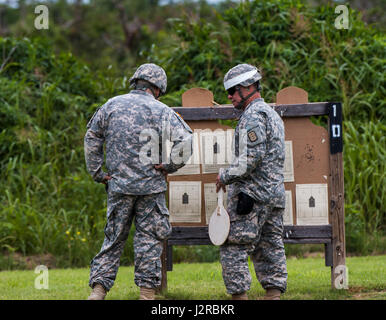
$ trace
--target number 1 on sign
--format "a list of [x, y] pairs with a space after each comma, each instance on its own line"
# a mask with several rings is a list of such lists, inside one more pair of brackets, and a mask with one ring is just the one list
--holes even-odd
[[333, 105], [333, 116], [336, 117], [336, 105]]

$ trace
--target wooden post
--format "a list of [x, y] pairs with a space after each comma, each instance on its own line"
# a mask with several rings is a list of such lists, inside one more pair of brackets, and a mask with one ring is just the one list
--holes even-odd
[[346, 288], [347, 282], [345, 263], [346, 252], [345, 247], [345, 235], [344, 214], [343, 171], [343, 160], [342, 153], [338, 153], [330, 156], [331, 183], [330, 185], [331, 191], [330, 202], [330, 216], [332, 227], [333, 265], [331, 271], [331, 281], [332, 288], [339, 289]]
[[162, 293], [167, 291], [167, 256], [168, 244], [166, 239], [164, 242], [163, 240], [163, 251], [161, 257], [161, 262], [162, 274], [161, 285], [159, 289], [159, 293]]
[[332, 226], [332, 240], [333, 262], [331, 269], [331, 287], [337, 289], [347, 289], [347, 272], [345, 262], [346, 255], [345, 242], [344, 208], [344, 186], [343, 161], [342, 116], [341, 103], [331, 103], [329, 107], [329, 126], [328, 124], [330, 140], [330, 181], [329, 185], [330, 201], [330, 222]]

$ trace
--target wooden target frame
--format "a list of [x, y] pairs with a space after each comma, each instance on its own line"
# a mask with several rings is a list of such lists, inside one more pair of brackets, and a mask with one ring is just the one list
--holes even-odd
[[[325, 265], [331, 267], [331, 287], [336, 289], [347, 288], [347, 278], [345, 262], [344, 197], [342, 143], [342, 107], [340, 102], [320, 102], [308, 103], [308, 92], [296, 87], [287, 87], [277, 93], [276, 102], [269, 104], [284, 120], [286, 144], [290, 140], [289, 148], [292, 152], [292, 175], [285, 176], [285, 189], [289, 196], [290, 206], [286, 205], [292, 213], [292, 224], [284, 224], [283, 243], [296, 244], [324, 244], [325, 252]], [[202, 160], [200, 157], [199, 172], [197, 167], [186, 174], [168, 175], [168, 203], [173, 229], [171, 236], [164, 244], [162, 259], [162, 281], [161, 290], [167, 290], [167, 271], [173, 271], [172, 245], [212, 245], [209, 238], [206, 211], [205, 184], [214, 184], [218, 173], [204, 173]], [[242, 113], [230, 105], [214, 105], [212, 92], [201, 88], [192, 88], [182, 95], [182, 107], [173, 108], [186, 121], [193, 131], [202, 133], [206, 130], [231, 130], [228, 126], [220, 124], [217, 120], [237, 120]], [[186, 193], [182, 194], [182, 204], [189, 206], [189, 197], [194, 198], [195, 214], [193, 220], [187, 222], [180, 219], [174, 220], [174, 211], [178, 211], [177, 206], [173, 206], [174, 193], [180, 192], [177, 197], [181, 197], [181, 188], [184, 184], [192, 186], [189, 192], [200, 190], [195, 197]], [[315, 125], [309, 119], [311, 117], [328, 116], [328, 129]], [[200, 142], [198, 141], [199, 149], [202, 154]]]

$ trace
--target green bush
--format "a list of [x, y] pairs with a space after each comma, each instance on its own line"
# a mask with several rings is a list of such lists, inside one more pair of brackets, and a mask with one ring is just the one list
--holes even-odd
[[104, 187], [93, 182], [84, 166], [83, 140], [87, 122], [97, 107], [110, 97], [128, 91], [125, 79], [111, 78], [108, 72], [103, 75], [92, 71], [70, 54], [55, 55], [47, 42], [40, 39], [8, 39], [0, 38], [0, 47], [8, 61], [0, 71], [0, 102], [1, 127], [0, 138], [0, 174], [3, 187], [0, 191], [0, 249], [10, 251], [19, 251], [26, 255], [46, 253], [51, 253], [57, 256], [60, 266], [86, 266], [100, 248], [103, 237], [103, 229], [105, 222], [105, 195]]
[[209, 22], [202, 20], [194, 20], [187, 16], [183, 19], [170, 19], [170, 31], [176, 40], [173, 44], [168, 43], [168, 50], [155, 46], [150, 56], [166, 68], [169, 78], [169, 95], [165, 97], [165, 101], [175, 102], [175, 92], [185, 88], [200, 86], [212, 90], [216, 101], [220, 103], [228, 103], [222, 84], [223, 77], [228, 69], [239, 63], [250, 63], [259, 67], [263, 74], [262, 84], [264, 97], [267, 101], [274, 102], [276, 93], [283, 88], [291, 85], [300, 87], [309, 92], [309, 101], [342, 101], [345, 120], [376, 120], [385, 118], [385, 87], [384, 82], [385, 68], [385, 34], [361, 21], [359, 12], [349, 9], [350, 28], [338, 30], [333, 24], [337, 16], [332, 5], [311, 7], [301, 0], [272, 0], [268, 1], [244, 1], [234, 8], [227, 9], [223, 15], [219, 14]]
[[381, 121], [371, 122], [362, 122], [358, 121], [354, 122], [346, 121], [344, 125], [344, 173], [345, 203], [345, 218], [347, 246], [347, 251], [352, 252], [367, 254], [378, 252], [386, 252], [386, 242], [384, 237], [386, 225], [386, 217], [385, 213], [386, 201], [386, 127], [385, 123]]

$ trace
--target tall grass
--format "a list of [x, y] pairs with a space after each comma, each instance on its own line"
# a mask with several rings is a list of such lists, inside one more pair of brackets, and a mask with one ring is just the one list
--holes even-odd
[[102, 186], [94, 183], [85, 170], [83, 148], [83, 139], [87, 122], [98, 105], [111, 96], [127, 90], [125, 79], [111, 78], [107, 69], [103, 77], [97, 72], [91, 72], [87, 66], [81, 64], [70, 54], [54, 55], [50, 46], [43, 40], [0, 39], [0, 48], [5, 55], [10, 55], [10, 60], [0, 72], [0, 112], [1, 116], [0, 149], [0, 162], [2, 187], [0, 191], [0, 250], [11, 252], [17, 251], [26, 255], [44, 253], [53, 253], [57, 258], [60, 266], [86, 266], [94, 254], [100, 249], [105, 221], [105, 192]]
[[222, 81], [227, 70], [239, 63], [250, 63], [259, 67], [263, 75], [262, 81], [263, 95], [267, 101], [274, 102], [277, 91], [288, 86], [297, 86], [307, 90], [310, 101], [342, 101], [345, 120], [360, 120], [364, 121], [384, 119], [386, 114], [385, 98], [385, 35], [380, 31], [364, 23], [358, 12], [349, 9], [350, 28], [339, 30], [334, 27], [336, 16], [334, 4], [312, 7], [302, 0], [274, 0], [264, 1], [253, 0], [241, 2], [210, 21], [195, 19], [187, 15], [184, 19], [170, 19], [170, 32], [176, 40], [165, 48], [154, 46], [149, 58], [154, 59], [167, 68], [170, 92], [165, 98], [165, 102], [181, 105], [179, 90], [196, 86], [201, 86], [213, 91], [215, 100], [220, 103], [228, 103]]
[[345, 195], [346, 229], [347, 247], [348, 251], [356, 251], [364, 253], [381, 252], [385, 252], [386, 248], [385, 239], [384, 235], [386, 226], [386, 131], [386, 127], [385, 123], [381, 121], [364, 123], [359, 121], [355, 122], [346, 121], [344, 124], [344, 157]]

